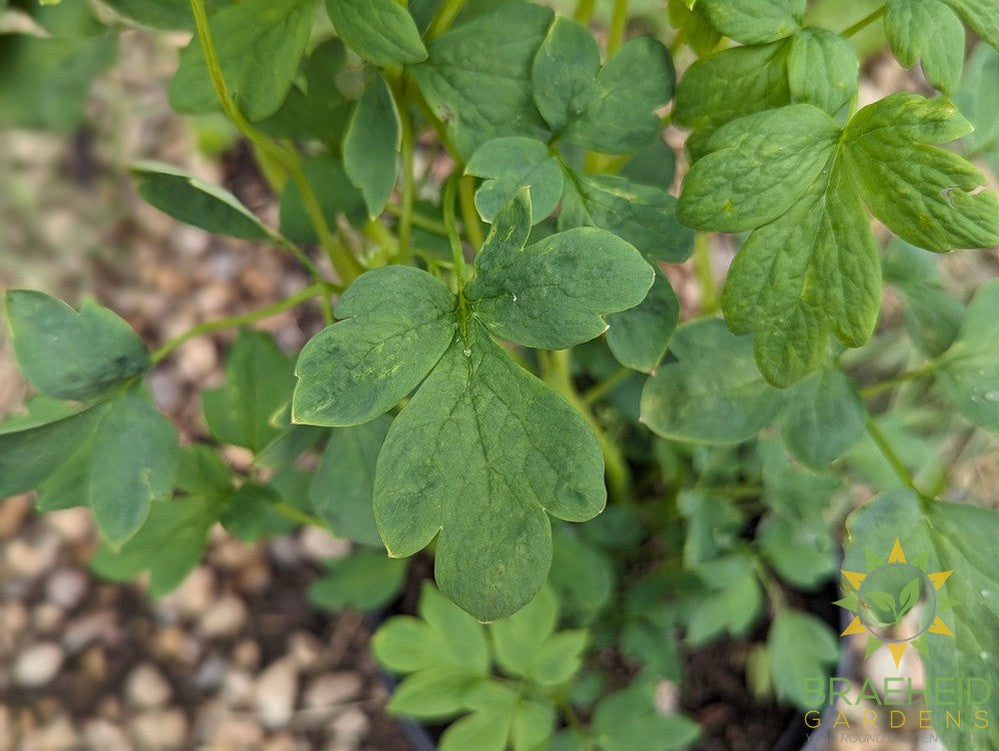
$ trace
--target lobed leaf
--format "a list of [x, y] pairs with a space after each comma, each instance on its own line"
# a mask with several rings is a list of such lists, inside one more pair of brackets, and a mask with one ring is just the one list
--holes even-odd
[[427, 58], [427, 51], [423, 44], [416, 24], [406, 8], [393, 0], [327, 0], [326, 8], [337, 32], [347, 45], [361, 57], [374, 65], [382, 67], [419, 63]]
[[557, 159], [551, 154], [547, 145], [534, 139], [521, 137], [496, 138], [480, 146], [474, 153], [466, 166], [466, 173], [486, 179], [475, 194], [475, 205], [483, 220], [491, 223], [496, 215], [516, 194], [519, 189], [526, 186], [530, 188], [534, 224], [542, 221], [554, 211], [562, 197], [563, 185], [562, 169]]
[[823, 469], [840, 457], [863, 436], [867, 417], [866, 407], [851, 379], [839, 369], [828, 367], [819, 370], [804, 379], [790, 389], [785, 407], [780, 419], [781, 435], [787, 448], [799, 461], [814, 469]]
[[836, 635], [828, 625], [809, 614], [787, 608], [779, 609], [769, 632], [768, 645], [777, 695], [803, 709], [812, 709], [806, 703], [805, 687], [808, 681], [817, 679], [824, 683], [828, 676], [829, 668], [835, 664], [839, 654], [839, 648]]
[[946, 3], [939, 0], [889, 0], [885, 7], [884, 23], [893, 54], [903, 67], [912, 68], [922, 57], [922, 69], [928, 81], [938, 89], [949, 94], [959, 85], [963, 68], [965, 44], [965, 30], [960, 18]]
[[700, 0], [696, 6], [698, 11], [702, 13], [719, 32], [745, 44], [762, 44], [779, 40], [789, 36], [802, 27], [801, 23], [806, 7], [806, 0]]
[[[398, 173], [398, 157], [401, 141], [401, 122], [390, 87], [381, 75], [376, 75], [368, 84], [355, 110], [344, 139], [343, 150], [344, 167], [352, 183], [360, 189], [370, 218], [377, 217], [389, 201]], [[392, 0], [385, 0], [393, 7], [404, 10]]]

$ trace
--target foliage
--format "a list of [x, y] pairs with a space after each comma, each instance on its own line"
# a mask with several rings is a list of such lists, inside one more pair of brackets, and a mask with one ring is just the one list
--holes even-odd
[[[140, 196], [167, 215], [208, 232], [281, 247], [311, 275], [311, 285], [261, 311], [196, 327], [152, 353], [124, 320], [90, 300], [75, 309], [38, 291], [7, 290], [3, 312], [19, 367], [36, 392], [25, 412], [0, 423], [0, 497], [37, 489], [39, 510], [89, 505], [104, 539], [92, 567], [107, 578], [128, 580], [147, 570], [151, 595], [166, 595], [199, 562], [214, 523], [246, 541], [314, 524], [355, 543], [309, 590], [318, 607], [378, 611], [412, 588], [408, 558], [432, 557], [436, 583], [421, 582], [418, 614], [389, 617], [374, 638], [374, 656], [401, 679], [388, 709], [427, 722], [448, 722], [440, 749], [677, 749], [695, 743], [700, 729], [682, 714], [657, 708], [656, 690], [683, 681], [682, 652], [726, 638], [752, 644], [746, 683], [791, 705], [806, 708], [805, 680], [826, 674], [838, 657], [834, 630], [800, 603], [835, 579], [843, 518], [848, 529], [844, 568], [901, 535], [956, 579], [959, 640], [925, 658], [930, 675], [983, 674], [993, 682], [996, 510], [942, 500], [949, 478], [936, 456], [951, 424], [999, 432], [999, 281], [982, 285], [968, 303], [950, 293], [932, 254], [999, 245], [999, 204], [982, 169], [999, 169], [999, 12], [981, 0], [887, 0], [859, 21], [841, 10], [835, 25], [803, 0], [672, 0], [628, 40], [628, 1], [615, 0], [602, 47], [592, 1], [557, 10], [530, 1], [244, 0], [240, 3], [109, 0], [100, 5], [11, 0], [0, 13], [28, 17], [0, 36], [0, 125], [70, 131], [83, 123], [86, 82], [114, 63], [116, 31], [129, 26], [194, 31], [168, 89], [171, 106], [184, 115], [223, 112], [248, 142], [279, 204], [279, 227], [271, 227], [225, 188], [158, 161], [130, 164]], [[229, 350], [223, 386], [203, 392], [204, 436], [188, 446], [154, 404], [144, 378], [189, 338], [310, 304], [325, 323], [299, 353], [286, 354], [268, 333], [244, 329]], [[898, 92], [859, 108], [857, 33], [873, 28], [907, 69], [918, 64], [934, 96]], [[886, 283], [903, 306], [908, 366], [884, 354], [894, 318], [881, 308]], [[725, 233], [737, 252], [719, 296], [706, 233]], [[996, 733], [955, 734], [936, 719], [947, 742], [964, 751], [994, 748]], [[672, 284], [692, 254], [699, 299], [681, 299]], [[661, 133], [685, 134], [688, 163], [673, 196], [677, 157]], [[851, 515], [848, 491], [862, 484], [881, 493]], [[238, 471], [223, 458], [225, 445], [249, 450], [253, 464]], [[964, 66], [969, 34], [981, 37]], [[915, 404], [894, 397], [918, 388]]]

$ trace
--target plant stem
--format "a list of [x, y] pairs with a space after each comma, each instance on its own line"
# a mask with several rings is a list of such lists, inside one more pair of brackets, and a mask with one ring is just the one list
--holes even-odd
[[[316, 283], [325, 287], [328, 285], [317, 268], [307, 256], [304, 251], [279, 232], [268, 229], [271, 240], [276, 244], [293, 254], [300, 264], [305, 267]], [[329, 324], [333, 322], [332, 308], [328, 294], [322, 294], [322, 309], [325, 322]]]
[[861, 20], [844, 30], [840, 35], [844, 38], [848, 38], [858, 33], [868, 26], [877, 21], [885, 13], [885, 6], [883, 5]]
[[932, 374], [938, 365], [936, 361], [931, 360], [916, 368], [902, 373], [887, 380], [861, 389], [859, 393], [863, 397], [870, 397], [892, 389], [906, 382], [920, 378]]
[[413, 210], [415, 194], [413, 129], [408, 103], [407, 89], [404, 85], [399, 104], [399, 112], [402, 125], [401, 140], [401, 153], [403, 162], [401, 200], [402, 206], [398, 230], [398, 241], [400, 254], [404, 256], [408, 254], [413, 218]]
[[204, 334], [229, 328], [244, 325], [273, 316], [295, 307], [301, 303], [320, 295], [324, 295], [331, 290], [342, 291], [341, 287], [330, 284], [314, 284], [283, 300], [270, 306], [244, 314], [227, 318], [202, 323], [193, 327], [166, 343], [152, 354], [151, 359], [153, 364], [158, 363], [168, 356], [171, 352], [191, 339]]
[[595, 403], [614, 390], [629, 378], [634, 371], [624, 367], [622, 367], [610, 376], [604, 379], [593, 386], [581, 396], [582, 403], [588, 407]]
[[460, 299], [463, 293], [466, 271], [466, 264], [454, 212], [456, 185], [459, 178], [457, 174], [453, 174], [445, 183], [442, 198], [443, 217], [450, 245], [455, 270], [456, 282], [456, 290]]
[[278, 513], [290, 520], [305, 526], [313, 526], [329, 530], [329, 525], [320, 519], [304, 512], [284, 502], [276, 502], [271, 504], [271, 507]]
[[574, 19], [585, 25], [590, 23], [596, 3], [595, 0], [578, 0], [574, 15]]
[[541, 362], [543, 380], [564, 396], [590, 426], [596, 437], [604, 460], [607, 483], [611, 497], [624, 505], [634, 505], [634, 499], [629, 468], [620, 448], [608, 438], [573, 385], [571, 375], [570, 350], [558, 350], [548, 351], [540, 350], [538, 354]]
[[451, 26], [465, 4], [465, 0], [445, 0], [439, 8], [432, 21], [426, 35], [427, 41], [432, 41], [447, 31]]
[[693, 266], [701, 288], [701, 311], [703, 315], [711, 315], [719, 309], [719, 304], [717, 288], [711, 265], [709, 235], [702, 232], [695, 235]]
[[921, 498], [926, 497], [917, 487], [913, 478], [898, 455], [891, 446], [887, 439], [875, 423], [872, 418], [868, 417], [867, 424], [867, 431], [881, 452], [903, 484]]
[[[412, 226], [420, 228], [446, 238], [449, 232], [444, 224], [424, 216], [414, 211], [410, 218]], [[401, 218], [403, 211], [401, 207], [390, 204], [386, 208], [391, 213]]]
[[612, 15], [607, 45], [607, 55], [609, 59], [619, 48], [623, 41], [627, 25], [628, 15], [628, 0], [615, 0]]
[[480, 248], [484, 241], [478, 212], [474, 203], [474, 177], [466, 174], [461, 176], [458, 185], [458, 190], [465, 233], [470, 243], [476, 251]]
[[298, 188], [305, 208], [320, 240], [320, 244], [329, 257], [341, 281], [347, 285], [363, 271], [357, 261], [343, 245], [337, 241], [330, 229], [313, 190], [302, 170], [301, 158], [297, 152], [282, 148], [257, 131], [242, 114], [225, 83], [207, 14], [205, 0], [189, 0], [210, 78], [225, 113], [247, 140], [275, 163], [286, 170]]

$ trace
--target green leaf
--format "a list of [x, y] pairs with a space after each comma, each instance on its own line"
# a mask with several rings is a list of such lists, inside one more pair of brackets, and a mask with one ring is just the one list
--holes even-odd
[[178, 438], [176, 428], [133, 388], [115, 397], [102, 417], [94, 435], [88, 474], [88, 493], [91, 508], [101, 530], [112, 545], [119, 544], [131, 537], [143, 524], [153, 503], [169, 498], [173, 491], [178, 459]]
[[435, 559], [437, 579], [444, 593], [483, 621], [508, 616], [531, 600], [546, 578], [552, 557], [549, 514], [571, 521], [583, 521], [597, 515], [605, 503], [602, 460], [596, 440], [578, 413], [553, 391], [512, 362], [477, 323], [470, 320], [463, 341], [456, 341], [392, 425], [378, 460], [375, 482], [375, 515], [383, 538], [392, 555], [411, 556], [438, 535]]
[[272, 418], [288, 400], [294, 384], [292, 360], [278, 348], [271, 335], [262, 332], [244, 331], [239, 335], [226, 360], [226, 385], [203, 393], [205, 419], [213, 436], [222, 442], [246, 447], [255, 452], [260, 451], [279, 435], [280, 431], [271, 424]]
[[326, 8], [338, 34], [349, 47], [365, 60], [380, 67], [420, 63], [428, 57], [414, 20], [405, 7], [392, 0], [327, 0]]
[[823, 469], [840, 457], [861, 438], [865, 430], [867, 415], [866, 407], [851, 379], [837, 368], [827, 367], [812, 374], [795, 385], [789, 392], [786, 406], [780, 420], [781, 435], [789, 451], [804, 464], [815, 469]]
[[[632, 156], [620, 171], [618, 175], [634, 183], [660, 188], [667, 189], [672, 185], [675, 176], [676, 158], [673, 148], [661, 138], [656, 138], [646, 148]], [[678, 228], [682, 226], [677, 223]]]
[[[370, 218], [377, 217], [388, 202], [398, 174], [398, 157], [401, 141], [401, 122], [390, 87], [381, 75], [376, 75], [368, 84], [355, 110], [346, 134], [343, 146], [344, 165], [351, 182], [361, 190]], [[392, 0], [383, 0], [403, 12], [405, 11]], [[341, 0], [331, 0], [331, 4], [338, 5]]]
[[[251, 121], [261, 120], [275, 113], [280, 107], [291, 88], [295, 78], [311, 32], [317, 0], [245, 0], [237, 4], [224, 7], [209, 18], [221, 70], [227, 87], [240, 111]], [[199, 39], [196, 35], [181, 53], [179, 67], [169, 86], [169, 99], [172, 109], [185, 114], [195, 114], [219, 110], [220, 106], [207, 67]]]
[[979, 289], [969, 306], [958, 337], [951, 347], [942, 355], [941, 366], [936, 372], [939, 382], [957, 411], [972, 423], [993, 432], [999, 432], [999, 352], [996, 348], [996, 339], [999, 334], [999, 281], [993, 280]]
[[549, 751], [549, 741], [552, 735], [556, 720], [556, 711], [554, 706], [547, 701], [522, 700], [518, 705], [513, 720], [511, 732], [512, 751]]
[[653, 271], [633, 246], [606, 231], [594, 228], [577, 228], [549, 236], [525, 248], [531, 217], [530, 197], [527, 190], [521, 190], [512, 202], [497, 215], [492, 229], [476, 259], [476, 277], [466, 290], [478, 319], [495, 335], [531, 347], [550, 349], [563, 349], [594, 338], [608, 329], [602, 315], [631, 308], [641, 302], [653, 282]]
[[768, 635], [768, 645], [777, 695], [802, 709], [812, 708], [807, 705], [805, 687], [807, 681], [817, 679], [825, 683], [830, 668], [836, 663], [840, 651], [835, 632], [826, 624], [809, 614], [783, 607], [777, 613]]
[[558, 525], [553, 530], [553, 559], [549, 581], [558, 594], [566, 621], [575, 624], [585, 624], [591, 622], [610, 601], [614, 589], [615, 577], [613, 566], [609, 557], [596, 547], [583, 540], [567, 525]]
[[372, 506], [375, 468], [378, 455], [392, 421], [388, 416], [381, 416], [363, 425], [332, 430], [320, 465], [315, 475], [310, 491], [312, 506], [329, 524], [336, 535], [361, 543], [382, 547], [382, 542], [376, 525]]
[[158, 162], [146, 161], [133, 163], [130, 168], [138, 178], [138, 191], [146, 201], [175, 219], [211, 232], [246, 239], [264, 239], [268, 237], [268, 231], [262, 224], [232, 193], [173, 166]]
[[485, 677], [489, 674], [490, 663], [489, 650], [484, 629], [481, 624], [446, 598], [430, 582], [424, 582], [418, 608], [420, 617], [398, 616], [389, 619], [378, 629], [372, 641], [372, 649], [377, 660], [386, 668], [397, 673], [409, 673], [445, 665], [463, 669], [470, 675]]
[[205, 496], [193, 495], [184, 498], [154, 503], [149, 510], [149, 516], [139, 531], [116, 551], [107, 545], [103, 546], [90, 563], [97, 575], [116, 581], [124, 581], [134, 578], [147, 569], [150, 574], [150, 594], [157, 599], [164, 596], [176, 588], [201, 559], [210, 529], [216, 518], [217, 502]]
[[4, 297], [4, 308], [15, 354], [21, 370], [35, 388], [41, 392], [62, 399], [87, 400], [106, 392], [118, 385], [145, 373], [150, 367], [150, 356], [141, 340], [128, 324], [111, 311], [91, 301], [84, 302], [78, 313], [61, 301], [40, 292], [24, 290], [8, 290]]
[[967, 134], [972, 127], [948, 100], [942, 98], [926, 99], [912, 94], [898, 93], [862, 109], [849, 123], [844, 133], [842, 151], [853, 181], [870, 211], [900, 237], [917, 246], [940, 252], [961, 248], [991, 247], [999, 243], [999, 202], [993, 192], [980, 190], [988, 181], [973, 165], [951, 151], [927, 144], [942, 143]]
[[[954, 100], [960, 110], [974, 126], [975, 130], [964, 139], [972, 155], [988, 152], [999, 152], [999, 97], [996, 93], [999, 89], [999, 51], [983, 42], [975, 46], [969, 59], [966, 73], [961, 87], [954, 92]], [[999, 172], [993, 162], [993, 173]]]
[[642, 394], [641, 419], [655, 434], [678, 440], [712, 443], [734, 443], [748, 439], [765, 426], [776, 416], [784, 402], [784, 394], [765, 382], [753, 362], [751, 338], [733, 336], [719, 319], [704, 319], [678, 327], [669, 348], [677, 359], [663, 363], [652, 377], [647, 380]]
[[[105, 4], [125, 18], [149, 28], [167, 30], [186, 30], [194, 28], [194, 20], [189, 4], [175, 0], [105, 0]], [[210, 14], [221, 4], [218, 0], [211, 0], [206, 4]]]
[[683, 32], [683, 37], [689, 47], [701, 58], [711, 54], [718, 46], [721, 36], [700, 11], [695, 4], [691, 6], [686, 0], [668, 0], [667, 7], [670, 25], [674, 27], [678, 33]]
[[787, 60], [788, 82], [792, 102], [813, 104], [831, 115], [835, 115], [855, 97], [858, 88], [859, 62], [852, 46], [839, 34], [821, 28], [805, 28], [792, 36]]
[[766, 45], [733, 47], [700, 59], [690, 66], [677, 88], [675, 103], [675, 120], [677, 124], [696, 129], [688, 141], [687, 147], [695, 158], [701, 157], [706, 142], [719, 127], [741, 117], [790, 104], [790, 92], [787, 73], [787, 62], [790, 46], [785, 40]]
[[478, 148], [466, 166], [466, 172], [486, 179], [475, 194], [475, 205], [482, 219], [491, 223], [496, 215], [516, 194], [519, 189], [525, 186], [530, 188], [532, 205], [534, 212], [533, 223], [537, 223], [548, 217], [557, 207], [562, 195], [563, 181], [561, 166], [556, 158], [550, 153], [547, 145], [534, 139], [521, 137], [492, 139]]
[[945, 250], [966, 246], [987, 246], [999, 240], [999, 204], [992, 193], [976, 191], [985, 178], [957, 155], [922, 142], [948, 140], [966, 132], [966, 123], [947, 102], [899, 93], [861, 110], [842, 132], [824, 112], [805, 104], [745, 117], [720, 129], [709, 142], [709, 151], [689, 172], [680, 201], [680, 219], [699, 228], [737, 233], [756, 228], [732, 264], [723, 299], [727, 321], [736, 333], [756, 332], [756, 359], [769, 382], [787, 386], [818, 367], [826, 351], [828, 333], [834, 333], [847, 347], [863, 345], [873, 329], [881, 296], [880, 271], [876, 246], [857, 194], [877, 217], [903, 238], [927, 248]]
[[386, 708], [390, 714], [401, 715], [425, 721], [446, 720], [467, 711], [469, 693], [486, 680], [482, 676], [470, 674], [459, 667], [443, 665], [422, 670], [404, 679], [396, 688]]
[[91, 38], [39, 38], [25, 34], [0, 34], [0, 79], [5, 83], [0, 89], [0, 127], [45, 128], [67, 133], [76, 128], [83, 120], [91, 79], [114, 63], [116, 56], [115, 36], [111, 33]]
[[836, 569], [835, 544], [821, 517], [806, 517], [791, 519], [774, 515], [764, 517], [757, 530], [757, 542], [761, 552], [781, 578], [802, 589], [813, 590], [831, 578]]
[[510, 688], [496, 681], [489, 681], [480, 685], [468, 695], [467, 703], [472, 713], [448, 727], [441, 738], [437, 751], [462, 751], [473, 748], [477, 751], [503, 751], [506, 747], [512, 728], [519, 699], [517, 693]]
[[279, 534], [288, 526], [272, 507], [282, 499], [273, 487], [252, 482], [247, 482], [231, 494], [219, 520], [228, 532], [247, 543], [252, 543], [271, 534]]
[[[304, 176], [312, 188], [323, 215], [330, 226], [338, 226], [341, 213], [354, 226], [362, 225], [367, 216], [367, 208], [361, 192], [351, 183], [341, 162], [331, 155], [321, 155], [305, 160], [303, 167]], [[294, 181], [289, 181], [281, 197], [280, 216], [281, 232], [292, 241], [302, 244], [316, 244], [318, 240], [314, 227], [306, 209], [299, 189]]]
[[762, 44], [779, 40], [791, 35], [801, 28], [801, 21], [805, 11], [806, 0], [699, 0], [696, 6], [718, 31], [731, 38], [746, 44]]
[[[847, 544], [843, 566], [847, 570], [864, 571], [865, 547], [883, 555], [888, 553], [898, 538], [907, 556], [914, 558], [922, 554], [929, 554], [923, 570], [930, 572], [954, 571], [937, 595], [960, 603], [950, 609], [938, 606], [937, 613], [954, 636], [928, 634], [926, 654], [922, 658], [930, 682], [948, 676], [972, 678], [994, 686], [999, 684], [999, 669], [995, 660], [995, 624], [999, 618], [999, 581], [994, 563], [994, 541], [999, 535], [999, 514], [994, 509], [949, 502], [920, 499], [906, 489], [882, 495], [851, 514], [847, 520]], [[945, 703], [931, 705], [933, 724], [947, 748], [956, 751], [986, 751], [999, 745], [999, 728], [993, 723], [987, 728], [967, 732], [945, 722], [944, 711], [953, 708]], [[988, 703], [971, 709], [991, 709]]]
[[511, 2], [502, 4], [492, 12], [455, 27], [429, 44], [429, 60], [410, 69], [422, 93], [435, 114], [447, 127], [449, 134], [462, 159], [468, 160], [478, 147], [495, 138], [507, 136], [525, 136], [547, 140], [548, 131], [531, 97], [531, 64], [553, 17], [552, 11], [532, 3]]
[[677, 500], [679, 511], [687, 520], [687, 526], [684, 538], [683, 561], [685, 566], [692, 567], [718, 557], [730, 550], [738, 538], [738, 534], [746, 522], [743, 515], [728, 498], [706, 491], [694, 490], [682, 491]]
[[341, 321], [324, 329], [307, 343], [299, 357], [296, 369], [298, 380], [293, 399], [294, 422], [330, 426], [347, 426], [361, 424], [389, 410], [418, 385], [439, 360], [454, 338], [456, 323], [454, 316], [455, 298], [444, 284], [426, 272], [410, 267], [392, 266], [369, 271], [356, 280], [341, 297], [334, 313]]
[[531, 80], [534, 99], [539, 111], [554, 133], [561, 134], [571, 122], [582, 114], [595, 96], [595, 80], [601, 66], [599, 45], [591, 32], [582, 24], [572, 19], [557, 15], [534, 59], [531, 72]]
[[227, 497], [233, 488], [233, 474], [214, 448], [203, 444], [189, 444], [181, 447], [179, 451], [176, 484], [179, 489], [191, 494], [201, 494], [207, 496]]
[[665, 354], [679, 319], [680, 307], [679, 301], [669, 281], [661, 271], [657, 271], [653, 285], [643, 302], [630, 310], [608, 316], [607, 344], [616, 359], [623, 365], [634, 370], [649, 373], [654, 372]]
[[340, 611], [348, 607], [364, 612], [372, 612], [382, 609], [398, 596], [404, 586], [408, 567], [405, 561], [390, 558], [382, 551], [359, 549], [345, 558], [331, 563], [327, 573], [310, 586], [308, 593], [309, 600], [315, 605], [330, 611]]
[[[592, 34], [578, 22], [558, 17], [550, 28], [532, 65], [532, 83], [535, 103], [554, 133], [579, 146], [607, 153], [627, 153], [638, 151], [655, 138], [662, 128], [661, 120], [653, 112], [672, 97], [675, 75], [672, 61], [665, 47], [650, 37], [640, 37], [627, 42], [601, 69], [598, 44]], [[633, 76], [636, 70], [643, 71], [640, 77]]]
[[746, 634], [755, 623], [760, 613], [762, 605], [762, 594], [750, 560], [743, 554], [732, 554], [697, 565], [693, 570], [703, 583], [703, 588], [695, 599], [688, 619], [686, 640], [693, 645], [703, 644], [726, 632], [736, 635]]
[[681, 263], [689, 257], [693, 248], [694, 233], [677, 220], [677, 200], [662, 189], [633, 182], [621, 177], [612, 175], [588, 175], [572, 172], [567, 175], [565, 194], [559, 220], [559, 230], [582, 226], [593, 226], [608, 230], [633, 245], [646, 256], [672, 263]]
[[882, 257], [883, 272], [886, 282], [890, 283], [900, 294], [905, 304], [906, 328], [909, 336], [920, 351], [932, 357], [940, 355], [951, 345], [958, 335], [965, 313], [964, 305], [944, 289], [938, 270], [936, 257], [896, 237], [888, 246]]
[[106, 409], [105, 405], [99, 404], [84, 410], [47, 414], [44, 407], [40, 408], [32, 401], [32, 410], [26, 417], [10, 419], [0, 424], [0, 498], [4, 498], [36, 488], [73, 457], [80, 448], [87, 445], [98, 421]]
[[946, 0], [947, 4], [961, 15], [967, 25], [994, 48], [999, 50], [999, 17], [991, 0]]
[[950, 93], [959, 85], [962, 73], [965, 45], [965, 31], [961, 20], [953, 10], [940, 0], [889, 0], [885, 7], [884, 23], [893, 54], [903, 67], [912, 68], [922, 57], [922, 69], [928, 81], [941, 91]]
[[[43, 512], [83, 506], [87, 504], [87, 492], [91, 445], [88, 435], [86, 440], [80, 443], [79, 447], [46, 478], [38, 486], [38, 497], [36, 503], [37, 510]], [[46, 447], [45, 454], [50, 450]]]
[[697, 724], [680, 714], [665, 714], [658, 711], [655, 704], [655, 684], [639, 681], [630, 687], [606, 697], [598, 704], [593, 717], [592, 730], [598, 747], [603, 751], [670, 751], [686, 748], [698, 738], [700, 730]]

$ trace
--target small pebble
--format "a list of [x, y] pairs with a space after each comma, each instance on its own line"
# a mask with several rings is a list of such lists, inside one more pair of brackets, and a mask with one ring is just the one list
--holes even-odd
[[370, 720], [362, 709], [356, 706], [347, 708], [335, 717], [330, 724], [330, 729], [333, 736], [339, 741], [350, 743], [357, 747], [370, 728]]
[[54, 678], [62, 665], [64, 658], [62, 650], [57, 644], [50, 642], [40, 642], [29, 647], [22, 652], [15, 661], [13, 669], [13, 678], [15, 683], [23, 687], [32, 688], [43, 686]]
[[355, 700], [359, 697], [362, 689], [362, 681], [359, 674], [351, 672], [339, 672], [319, 676], [311, 682], [305, 692], [304, 700], [307, 707], [317, 710], [335, 708]]
[[350, 553], [352, 546], [349, 540], [335, 538], [327, 531], [318, 527], [310, 526], [302, 530], [299, 536], [299, 542], [306, 556], [313, 561], [319, 563], [332, 560], [341, 559]]
[[293, 715], [297, 690], [297, 678], [294, 661], [287, 657], [276, 661], [261, 673], [255, 687], [254, 703], [260, 719], [265, 727], [274, 729], [287, 726]]
[[248, 615], [246, 605], [238, 596], [231, 594], [225, 594], [217, 601], [202, 615], [199, 626], [200, 632], [206, 637], [211, 638], [233, 636], [239, 632], [246, 621]]
[[129, 724], [130, 732], [138, 748], [144, 751], [160, 750], [164, 751], [186, 747], [188, 725], [184, 713], [178, 709], [152, 709], [143, 712], [132, 719]]
[[127, 735], [115, 724], [105, 719], [97, 718], [86, 722], [83, 729], [83, 736], [85, 747], [89, 751], [131, 751], [132, 747]]
[[125, 687], [125, 693], [128, 701], [135, 706], [143, 708], [151, 708], [162, 706], [170, 699], [172, 692], [170, 685], [155, 666], [149, 662], [144, 662], [135, 668], [128, 676]]
[[52, 573], [46, 583], [46, 597], [49, 602], [65, 611], [69, 611], [75, 608], [85, 596], [89, 584], [87, 575], [81, 570], [69, 568], [62, 568]]
[[214, 575], [210, 569], [204, 566], [199, 566], [193, 570], [179, 587], [161, 600], [157, 610], [164, 611], [176, 610], [182, 617], [196, 617], [205, 611], [212, 603], [215, 597], [215, 582]]

